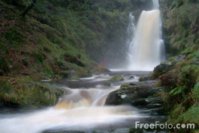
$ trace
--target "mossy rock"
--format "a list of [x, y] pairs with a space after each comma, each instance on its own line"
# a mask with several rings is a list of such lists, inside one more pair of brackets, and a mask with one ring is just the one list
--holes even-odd
[[170, 64], [161, 64], [157, 66], [156, 66], [153, 72], [153, 78], [157, 78], [161, 75], [169, 71], [172, 67], [172, 65]]
[[8, 78], [0, 79], [0, 103], [2, 107], [17, 107], [22, 108], [20, 107], [38, 108], [40, 107], [54, 105], [58, 100], [58, 98], [64, 94], [64, 90], [57, 88], [53, 88], [49, 85], [38, 82], [36, 82], [32, 81], [32, 79], [28, 77], [20, 77], [20, 78], [13, 79], [15, 78]]
[[120, 88], [120, 89], [113, 92], [109, 94], [108, 98], [107, 96], [106, 104], [108, 105], [112, 105], [129, 104], [133, 104], [131, 105], [137, 104], [133, 101], [136, 101], [138, 103], [144, 103], [142, 99], [141, 101], [142, 98], [147, 98], [147, 97], [152, 95], [154, 94], [153, 87], [146, 85], [141, 85], [127, 84], [123, 84]]
[[124, 80], [123, 76], [119, 75], [115, 75], [117, 76], [113, 76], [110, 80], [112, 82], [123, 81]]

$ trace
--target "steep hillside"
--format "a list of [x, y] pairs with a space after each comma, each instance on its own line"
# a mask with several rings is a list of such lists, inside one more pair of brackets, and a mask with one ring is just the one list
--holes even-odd
[[[180, 123], [178, 122], [185, 123], [190, 122], [199, 124], [199, 118], [197, 114], [199, 113], [199, 52], [199, 26], [198, 28], [199, 20], [199, 1], [195, 0], [190, 1], [186, 0], [179, 0], [175, 1], [162, 1], [164, 29], [164, 35], [167, 47], [168, 58], [168, 62], [166, 64], [158, 66], [155, 70], [154, 76], [159, 77], [161, 86], [164, 86], [165, 92], [161, 94], [165, 101], [165, 103], [169, 116], [169, 121], [173, 123]], [[183, 130], [182, 132], [186, 133], [190, 131]]]
[[[74, 36], [70, 31], [71, 26], [67, 26], [68, 29], [65, 28], [67, 22], [62, 22], [65, 18], [68, 22], [75, 25], [74, 21], [79, 21], [74, 18], [74, 20], [68, 20], [72, 18], [63, 15], [57, 16], [55, 15], [61, 12], [59, 12], [54, 9], [48, 11], [40, 7], [37, 7], [41, 10], [43, 9], [44, 11], [35, 10], [25, 17], [20, 16], [23, 10], [23, 5], [13, 5], [1, 2], [1, 33], [0, 31], [1, 36], [0, 40], [1, 48], [1, 75], [16, 75], [14, 74], [23, 75], [27, 75], [42, 74], [43, 76], [50, 77], [55, 75], [53, 74], [59, 74], [70, 69], [84, 70], [89, 63], [89, 61], [85, 53], [85, 49], [83, 47], [83, 41]], [[55, 7], [50, 3], [40, 3], [47, 6]], [[47, 12], [50, 14], [44, 14], [43, 12]], [[73, 26], [77, 29], [79, 27]], [[34, 6], [40, 6], [39, 4]], [[66, 15], [72, 15], [71, 13]]]

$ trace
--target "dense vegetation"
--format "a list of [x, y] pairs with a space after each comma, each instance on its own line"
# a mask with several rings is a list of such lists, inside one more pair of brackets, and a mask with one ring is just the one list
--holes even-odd
[[[199, 118], [197, 114], [199, 113], [199, 52], [199, 25], [198, 27], [199, 21], [199, 1], [195, 0], [179, 0], [175, 1], [164, 1], [162, 4], [163, 9], [164, 29], [164, 35], [167, 47], [168, 56], [168, 60], [167, 64], [157, 67], [155, 71], [154, 76], [159, 78], [161, 82], [161, 85], [165, 87], [165, 92], [161, 94], [165, 101], [165, 105], [169, 114], [169, 121], [173, 123], [179, 123], [179, 122], [183, 123], [190, 122], [199, 124]], [[180, 131], [186, 133], [189, 131]]]

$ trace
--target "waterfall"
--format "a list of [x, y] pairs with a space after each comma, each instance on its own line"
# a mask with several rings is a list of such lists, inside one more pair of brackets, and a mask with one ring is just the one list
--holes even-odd
[[138, 23], [136, 27], [134, 35], [131, 40], [129, 44], [128, 59], [128, 70], [139, 71], [151, 71], [155, 68], [154, 67], [158, 65], [165, 60], [164, 43], [162, 39], [162, 33], [161, 28], [162, 24], [161, 19], [159, 7], [159, 1], [157, 0], [153, 0], [153, 10], [147, 11], [142, 11], [142, 12], [139, 18]]
[[158, 9], [159, 9], [159, 0], [153, 0], [153, 8]]

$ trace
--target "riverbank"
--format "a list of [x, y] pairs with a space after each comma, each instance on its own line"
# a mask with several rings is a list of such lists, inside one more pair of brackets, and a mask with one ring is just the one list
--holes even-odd
[[[160, 86], [164, 87], [164, 91], [162, 94], [167, 112], [168, 116], [168, 122], [173, 123], [195, 123], [199, 126], [199, 118], [197, 114], [199, 113], [199, 90], [199, 70], [198, 63], [199, 59], [198, 52], [199, 54], [199, 49], [198, 45], [199, 41], [198, 37], [199, 33], [198, 23], [199, 21], [198, 17], [199, 11], [199, 5], [198, 1], [193, 1], [179, 0], [177, 1], [166, 1], [161, 3], [162, 10], [163, 16], [163, 30], [164, 38], [166, 45], [168, 58], [166, 63], [156, 68], [154, 72], [154, 78], [160, 79]], [[197, 132], [199, 131], [187, 130], [180, 130], [179, 132], [185, 133], [192, 132]]]
[[46, 83], [40, 81], [36, 81], [31, 78], [32, 77], [26, 76], [20, 76], [16, 77], [0, 77], [0, 83], [1, 87], [0, 96], [0, 107], [2, 111], [5, 108], [9, 108], [13, 110], [26, 109], [36, 109], [56, 104], [58, 100], [58, 98], [64, 94], [64, 90], [61, 89], [50, 85]]

